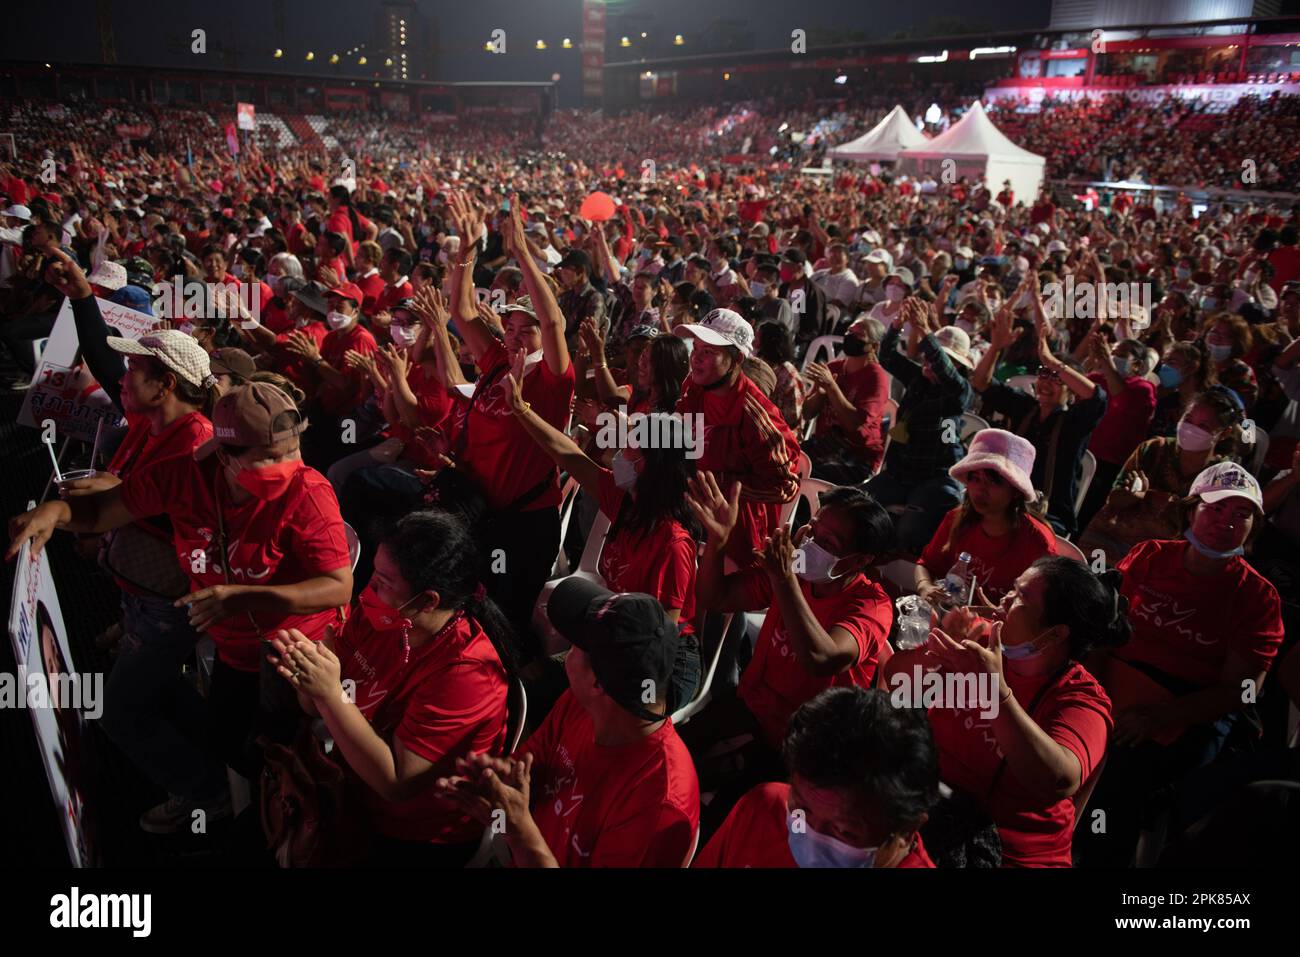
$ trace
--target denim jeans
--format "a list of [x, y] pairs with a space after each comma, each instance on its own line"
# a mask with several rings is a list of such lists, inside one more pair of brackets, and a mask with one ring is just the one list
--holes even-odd
[[909, 557], [917, 556], [929, 542], [946, 514], [961, 502], [962, 486], [948, 475], [941, 475], [915, 485], [907, 485], [886, 471], [868, 480], [863, 487], [885, 508], [900, 505], [907, 506], [903, 512], [893, 517], [900, 550]]
[[224, 766], [210, 746], [210, 720], [208, 710], [200, 695], [181, 675], [181, 666], [192, 653], [198, 636], [188, 623], [188, 610], [173, 608], [170, 600], [123, 593], [121, 603], [125, 620], [119, 655], [107, 683], [102, 725], [109, 737], [153, 782], [175, 795], [191, 799], [212, 797], [227, 783]]

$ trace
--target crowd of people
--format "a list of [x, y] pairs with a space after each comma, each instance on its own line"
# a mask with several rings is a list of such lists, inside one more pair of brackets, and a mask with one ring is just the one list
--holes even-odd
[[[606, 136], [557, 119], [566, 144], [525, 142], [536, 129], [378, 137], [346, 158], [253, 146], [233, 160], [211, 136], [185, 152], [50, 146], [59, 175], [43, 180], [40, 152], [0, 169], [0, 337], [27, 388], [41, 340], [68, 301], [84, 365], [124, 420], [92, 475], [60, 483], [57, 496], [10, 520], [9, 557], [65, 532], [94, 538], [98, 561], [123, 595], [102, 730], [168, 798], [140, 816], [145, 831], [176, 833], [201, 809], [213, 820], [232, 816], [231, 772], [263, 792], [305, 765], [343, 772], [353, 801], [336, 807], [328, 849], [263, 821], [282, 862], [461, 866], [489, 851], [517, 866], [1124, 866], [1158, 859], [1230, 864], [1245, 821], [1282, 820], [1300, 765], [1288, 739], [1288, 705], [1300, 705], [1300, 653], [1294, 650], [1300, 493], [1300, 206], [1071, 208], [966, 179], [923, 192], [861, 170], [827, 179], [675, 156], [645, 114], [613, 120], [660, 144], [653, 181]], [[108, 325], [101, 300], [153, 313], [155, 328], [135, 339]], [[181, 677], [201, 638], [216, 646], [211, 681], [202, 694]], [[988, 695], [920, 697], [922, 684], [988, 689]], [[597, 565], [552, 582], [594, 539]], [[903, 607], [928, 623], [919, 645], [902, 634]], [[200, 289], [199, 309], [184, 308], [175, 290]]]

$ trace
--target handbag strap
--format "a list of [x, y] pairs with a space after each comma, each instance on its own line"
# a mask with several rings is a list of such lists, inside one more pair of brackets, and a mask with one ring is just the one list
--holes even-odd
[[[221, 476], [219, 472], [215, 478], [213, 490], [215, 510], [217, 514], [218, 526], [218, 539], [221, 558], [221, 566], [224, 579], [227, 585], [231, 584], [229, 570], [229, 548], [224, 523], [224, 518], [220, 494]], [[262, 638], [262, 631], [250, 611], [245, 611], [248, 619], [259, 639]]]

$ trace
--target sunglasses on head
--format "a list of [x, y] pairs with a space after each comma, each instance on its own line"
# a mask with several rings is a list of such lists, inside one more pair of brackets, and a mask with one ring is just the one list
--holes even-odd
[[1056, 370], [1045, 367], [1041, 367], [1037, 373], [1038, 378], [1060, 381], [1061, 378], [1059, 374]]

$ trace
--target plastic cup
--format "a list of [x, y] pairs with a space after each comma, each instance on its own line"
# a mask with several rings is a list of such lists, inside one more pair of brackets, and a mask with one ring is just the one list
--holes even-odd
[[56, 481], [56, 486], [61, 490], [69, 483], [81, 479], [93, 478], [101, 473], [95, 469], [81, 469], [68, 471], [62, 473], [62, 481]]

